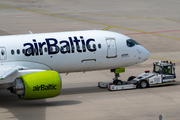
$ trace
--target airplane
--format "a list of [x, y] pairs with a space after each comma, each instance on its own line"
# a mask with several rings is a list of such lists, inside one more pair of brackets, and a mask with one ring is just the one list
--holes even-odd
[[26, 34], [22, 35], [18, 35], [0, 36], [0, 85], [9, 85], [8, 90], [17, 95], [19, 99], [27, 100], [47, 98], [54, 97], [60, 94], [61, 89], [62, 85], [62, 80], [59, 74], [60, 73], [82, 72], [109, 69], [123, 68], [129, 66], [144, 62], [150, 57], [150, 53], [142, 46], [134, 40], [122, 34], [114, 32], [109, 31], [95, 30], [87, 30], [83, 31], [59, 32], [52, 33]]

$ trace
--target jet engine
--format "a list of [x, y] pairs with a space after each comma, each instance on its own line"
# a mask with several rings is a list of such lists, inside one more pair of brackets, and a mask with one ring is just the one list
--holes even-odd
[[37, 72], [23, 75], [14, 80], [14, 85], [15, 83], [14, 87], [7, 88], [12, 92], [12, 93], [17, 94], [20, 99], [29, 100], [36, 99], [40, 99], [54, 97], [59, 95], [61, 90], [62, 84], [61, 78], [59, 74], [55, 71], [40, 71], [42, 72]]

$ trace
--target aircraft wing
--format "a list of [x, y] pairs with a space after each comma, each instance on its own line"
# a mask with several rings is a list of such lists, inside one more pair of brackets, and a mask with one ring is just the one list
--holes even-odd
[[2, 80], [14, 73], [21, 69], [24, 69], [20, 66], [10, 66], [6, 65], [8, 66], [0, 66], [0, 79]]

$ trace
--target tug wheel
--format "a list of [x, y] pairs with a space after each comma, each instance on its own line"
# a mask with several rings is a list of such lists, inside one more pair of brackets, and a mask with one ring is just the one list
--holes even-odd
[[144, 80], [140, 82], [140, 88], [147, 88], [149, 86], [147, 82], [147, 81]]

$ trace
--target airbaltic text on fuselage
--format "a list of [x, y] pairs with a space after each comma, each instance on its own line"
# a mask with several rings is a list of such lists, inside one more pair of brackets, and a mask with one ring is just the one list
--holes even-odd
[[[43, 42], [38, 42], [38, 40], [34, 39], [32, 39], [33, 43], [25, 43], [22, 45], [26, 48], [24, 49], [23, 50], [24, 55], [25, 53], [25, 56], [43, 55], [43, 52], [48, 52], [49, 55], [54, 54], [56, 54], [60, 52], [63, 54], [70, 53], [75, 53], [75, 51], [79, 52], [79, 53], [88, 51], [92, 52], [96, 51], [96, 48], [95, 39], [91, 38], [84, 40], [83, 36], [80, 36], [79, 39], [76, 37], [68, 37], [68, 40], [62, 40], [58, 42], [58, 40], [54, 38], [45, 38], [45, 41]], [[76, 50], [75, 48], [76, 45]]]

